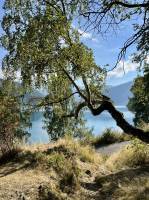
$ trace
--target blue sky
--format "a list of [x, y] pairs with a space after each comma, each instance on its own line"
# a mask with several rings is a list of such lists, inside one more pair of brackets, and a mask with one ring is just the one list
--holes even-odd
[[[84, 43], [93, 50], [96, 63], [102, 67], [106, 65], [106, 64], [110, 64], [109, 65], [107, 69], [112, 69], [114, 66], [117, 60], [117, 58], [121, 48], [122, 48], [125, 41], [130, 37], [133, 32], [132, 25], [127, 23], [128, 24], [123, 24], [117, 32], [117, 33], [111, 32], [104, 38], [99, 34], [94, 34], [87, 32], [83, 32], [83, 28], [79, 27], [80, 34]], [[131, 46], [127, 51], [126, 55], [125, 60], [121, 61], [116, 69], [110, 72], [107, 78], [107, 83], [111, 85], [116, 85], [130, 81], [131, 81], [137, 76], [137, 72], [136, 67], [137, 69], [137, 64], [131, 62], [131, 56], [135, 51], [135, 46]], [[123, 71], [123, 67], [124, 65], [124, 69]]]
[[[117, 57], [121, 47], [122, 47], [124, 42], [128, 39], [132, 32], [132, 27], [130, 22], [130, 24], [126, 23], [128, 24], [123, 24], [117, 32], [116, 35], [114, 32], [110, 33], [104, 38], [100, 35], [93, 34], [89, 32], [84, 32], [82, 27], [78, 27], [81, 37], [82, 41], [89, 47], [93, 50], [95, 59], [97, 64], [101, 66], [101, 67], [107, 64], [109, 64], [109, 68], [112, 68], [116, 62]], [[137, 75], [136, 69], [137, 65], [131, 62], [130, 55], [134, 52], [135, 48], [136, 47], [130, 47], [127, 52], [126, 59], [124, 62], [125, 72], [125, 74], [123, 70], [123, 63], [121, 62], [117, 68], [114, 71], [110, 72], [107, 78], [107, 83], [110, 85], [117, 85], [128, 81], [132, 81]], [[3, 10], [2, 7], [4, 0], [0, 0], [0, 19], [2, 19], [3, 14]], [[3, 49], [0, 49], [0, 64], [5, 52]], [[2, 30], [0, 28], [0, 34], [2, 34]]]

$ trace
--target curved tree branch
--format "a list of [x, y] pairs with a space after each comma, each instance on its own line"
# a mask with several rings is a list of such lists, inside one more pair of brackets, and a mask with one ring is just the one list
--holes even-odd
[[[105, 4], [104, 7], [102, 7], [101, 11], [100, 9], [96, 11], [89, 11], [81, 13], [82, 15], [86, 17], [90, 15], [91, 14], [97, 14], [101, 15], [99, 14], [104, 14], [104, 15], [109, 11], [110, 11], [112, 7], [116, 6], [120, 6], [126, 8], [131, 8], [129, 9], [134, 8], [149, 8], [149, 1], [145, 3], [133, 3], [135, 4], [131, 3], [131, 4], [125, 2], [119, 1], [118, 1], [114, 0], [116, 1], [112, 1], [110, 2]], [[89, 3], [93, 4], [96, 2], [92, 1]], [[99, 4], [98, 5], [99, 7]]]
[[93, 109], [92, 107], [91, 111], [94, 116], [99, 115], [104, 111], [108, 111], [111, 115], [114, 120], [115, 120], [117, 124], [124, 132], [125, 133], [133, 136], [138, 138], [143, 141], [147, 143], [149, 143], [149, 132], [144, 132], [144, 131], [129, 124], [124, 118], [123, 114], [116, 109], [112, 103], [113, 102], [107, 101], [105, 100], [97, 109]]
[[130, 4], [125, 2], [119, 1], [114, 1], [110, 4], [114, 5], [118, 5], [128, 8], [139, 8], [137, 7], [148, 8], [149, 6], [149, 1], [145, 3], [136, 3], [132, 4], [134, 3]]
[[62, 116], [64, 117], [73, 117], [77, 119], [80, 111], [82, 111], [80, 110], [87, 106], [87, 103], [85, 102], [80, 102], [82, 103], [78, 104], [77, 108], [75, 109], [76, 110], [67, 115]]
[[133, 126], [126, 121], [122, 113], [116, 109], [114, 105], [113, 105], [111, 101], [105, 99], [108, 99], [108, 97], [106, 98], [104, 98], [103, 102], [99, 101], [98, 100], [93, 103], [100, 103], [100, 106], [97, 108], [93, 108], [92, 105], [86, 102], [83, 102], [78, 105], [75, 111], [69, 114], [62, 117], [73, 117], [78, 118], [79, 113], [81, 110], [83, 108], [87, 106], [91, 111], [91, 113], [95, 116], [100, 115], [103, 111], [107, 111], [111, 114], [112, 118], [116, 121], [117, 125], [127, 134], [136, 137], [144, 142], [149, 143], [149, 132], [146, 132], [140, 129]]
[[[77, 90], [76, 92], [72, 93], [69, 95], [63, 98], [62, 98], [52, 101], [48, 102], [50, 101], [45, 100], [46, 97], [47, 99], [49, 95], [47, 95], [41, 103], [36, 106], [38, 107], [47, 106], [60, 103], [66, 101], [67, 100], [76, 94], [78, 94]], [[33, 99], [37, 100], [35, 99], [40, 100], [42, 99], [38, 97], [37, 98], [35, 97], [33, 98], [31, 98], [31, 102]]]
[[76, 89], [80, 96], [86, 101], [87, 101], [87, 99], [85, 95], [83, 94], [78, 86], [72, 78], [67, 71], [63, 68], [63, 71], [66, 75], [72, 84]]

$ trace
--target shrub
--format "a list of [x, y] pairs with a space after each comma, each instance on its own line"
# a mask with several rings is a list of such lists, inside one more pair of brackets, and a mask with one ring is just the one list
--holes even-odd
[[114, 131], [110, 128], [107, 128], [103, 133], [102, 135], [98, 137], [93, 141], [93, 145], [97, 146], [95, 147], [102, 146], [118, 142], [127, 141], [131, 139], [131, 137], [123, 133], [117, 132], [119, 131]]
[[65, 168], [65, 164], [66, 166], [67, 161], [63, 153], [53, 152], [52, 154], [48, 155], [47, 160], [48, 158], [48, 166], [52, 167], [59, 172], [64, 170]]
[[59, 149], [60, 147], [66, 150], [64, 151], [72, 155], [76, 155], [81, 161], [85, 162], [98, 163], [96, 164], [102, 163], [103, 160], [101, 155], [95, 151], [95, 149], [88, 145], [82, 145], [80, 142], [80, 141], [75, 140], [71, 137], [64, 137], [64, 138], [59, 140], [58, 143]]
[[60, 188], [63, 192], [70, 193], [71, 193], [79, 189], [80, 187], [79, 177], [78, 174], [77, 174], [73, 171], [68, 171], [68, 172], [64, 174], [65, 175], [61, 178], [60, 183]]

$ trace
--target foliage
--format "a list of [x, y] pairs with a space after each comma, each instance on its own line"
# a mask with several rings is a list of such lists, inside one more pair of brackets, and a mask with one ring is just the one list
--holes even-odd
[[19, 94], [19, 90], [15, 83], [10, 80], [3, 80], [2, 82], [1, 80], [0, 93], [0, 150], [2, 154], [6, 154], [14, 149], [16, 143], [29, 134], [25, 131], [25, 126], [29, 125], [28, 112], [24, 110]]
[[[44, 101], [38, 106], [45, 107], [45, 117], [46, 124], [45, 126], [49, 132], [50, 138], [55, 140], [62, 136], [67, 132], [75, 136], [80, 134], [82, 125], [84, 126], [83, 114], [80, 114], [78, 119], [67, 118], [77, 109], [78, 104], [82, 103], [82, 100], [87, 100], [86, 96], [90, 94], [90, 101], [92, 101], [96, 98], [101, 99], [101, 92], [104, 81], [104, 73], [99, 66], [95, 64], [92, 51], [80, 42], [78, 31], [71, 27], [72, 12], [76, 9], [74, 5], [66, 6], [66, 11], [61, 1], [52, 1], [50, 2], [42, 0], [36, 4], [35, 1], [25, 1], [23, 4], [19, 1], [5, 1], [4, 7], [5, 13], [2, 23], [2, 27], [5, 33], [1, 38], [1, 43], [8, 53], [3, 60], [3, 69], [5, 70], [8, 77], [10, 72], [14, 76], [17, 71], [21, 71], [21, 78], [25, 87], [44, 87], [48, 88], [48, 94]], [[79, 80], [81, 84], [77, 84]]]
[[[1, 38], [1, 44], [8, 52], [3, 61], [3, 67], [8, 77], [10, 76], [15, 77], [16, 72], [21, 72], [21, 79], [25, 88], [32, 87], [42, 87], [46, 86], [48, 93], [46, 97], [37, 107], [45, 107], [46, 127], [49, 133], [51, 139], [55, 140], [67, 133], [75, 136], [80, 134], [82, 124], [84, 124], [83, 113], [87, 107], [94, 116], [98, 115], [105, 110], [109, 111], [117, 122], [118, 125], [126, 132], [136, 136], [144, 141], [148, 142], [148, 135], [141, 130], [131, 126], [115, 108], [109, 98], [102, 95], [106, 71], [95, 64], [92, 50], [80, 42], [79, 31], [73, 28], [72, 24], [75, 14], [82, 9], [89, 9], [90, 1], [77, 1], [57, 0], [47, 1], [43, 0], [37, 1], [26, 1], [23, 3], [17, 0], [11, 1], [9, 0], [4, 3], [5, 15], [2, 21], [2, 26], [4, 33]], [[131, 16], [130, 12], [118, 5], [112, 2], [109, 5], [107, 1], [99, 2], [100, 6], [106, 10], [106, 6], [108, 5], [108, 17], [112, 17], [110, 10], [111, 8], [115, 18], [126, 20]], [[144, 25], [140, 28], [145, 34], [146, 28], [146, 16], [144, 19]], [[132, 37], [126, 44], [127, 47], [134, 42]], [[140, 15], [142, 8], [135, 10], [136, 14]], [[138, 32], [136, 36], [134, 37], [136, 42], [136, 37], [142, 33]], [[96, 3], [94, 0], [92, 4]], [[100, 16], [101, 19], [105, 18]]]
[[[64, 103], [61, 103], [61, 108], [59, 107], [56, 108], [52, 107], [48, 108], [50, 107], [45, 107], [44, 117], [46, 118], [44, 120], [45, 124], [44, 126], [47, 130], [48, 131], [50, 140], [56, 140], [60, 138], [60, 137], [64, 137], [66, 135], [75, 137], [80, 138], [84, 138], [88, 136], [86, 135], [91, 136], [92, 134], [92, 130], [91, 130], [84, 125], [86, 125], [86, 121], [83, 116], [83, 113], [79, 115], [80, 116], [76, 119], [74, 119], [67, 117], [63, 117], [61, 116], [63, 111], [60, 109], [62, 108], [66, 109], [68, 113], [69, 108], [67, 109], [66, 107], [68, 106]], [[69, 103], [69, 104], [71, 107], [71, 103]], [[69, 113], [71, 111], [70, 109]]]
[[141, 122], [139, 125], [143, 130], [147, 132], [148, 130], [149, 132], [149, 123], [147, 123]]
[[137, 77], [134, 82], [133, 87], [132, 85], [131, 92], [133, 93], [133, 97], [129, 99], [128, 107], [130, 111], [132, 111], [135, 115], [134, 121], [135, 125], [139, 125], [142, 122], [149, 123], [149, 103], [148, 105], [149, 100], [148, 85], [148, 81], [149, 79], [147, 78], [149, 75], [149, 73], [145, 73], [143, 77]]
[[103, 133], [101, 136], [99, 136], [92, 141], [92, 144], [96, 146], [96, 147], [101, 146], [108, 145], [113, 143], [117, 143], [125, 141], [131, 140], [132, 138], [124, 133], [121, 133], [117, 131], [112, 130], [111, 128], [107, 128]]

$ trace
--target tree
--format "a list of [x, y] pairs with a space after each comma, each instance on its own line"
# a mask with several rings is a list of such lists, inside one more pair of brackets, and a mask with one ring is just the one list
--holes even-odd
[[[71, 119], [73, 123], [78, 118], [80, 111], [84, 111], [84, 109], [89, 109], [92, 114], [96, 116], [107, 110], [116, 121], [118, 126], [120, 126], [126, 133], [137, 137], [146, 142], [149, 142], [149, 134], [139, 129], [132, 126], [124, 119], [122, 114], [115, 108], [110, 100], [102, 94], [102, 89], [104, 84], [105, 72], [94, 61], [92, 50], [87, 48], [85, 45], [80, 42], [78, 31], [71, 27], [73, 10], [77, 7], [71, 5], [71, 3], [67, 4], [67, 1], [60, 0], [58, 1], [42, 1], [26, 1], [22, 3], [22, 1], [6, 1], [5, 8], [6, 13], [3, 19], [2, 26], [5, 33], [1, 39], [3, 47], [4, 47], [9, 51], [3, 61], [3, 68], [13, 71], [14, 70], [20, 70], [22, 79], [25, 86], [30, 86], [34, 84], [37, 88], [46, 84], [49, 93], [45, 100], [38, 106], [46, 106], [50, 114], [50, 122], [60, 124], [60, 119], [63, 125], [63, 119]], [[59, 126], [59, 128], [63, 128], [63, 126]]]
[[[80, 7], [79, 11], [79, 15], [86, 19], [84, 29], [88, 30], [93, 29], [100, 34], [104, 34], [108, 33], [112, 28], [115, 33], [117, 29], [122, 23], [127, 22], [131, 28], [129, 21], [133, 19], [133, 24], [134, 34], [130, 36], [121, 49], [119, 53], [118, 58], [114, 67], [112, 68], [116, 68], [121, 59], [125, 59], [125, 55], [128, 47], [130, 47], [136, 43], [137, 51], [133, 56], [133, 61], [140, 64], [140, 68], [143, 72], [144, 76], [136, 78], [131, 90], [134, 96], [129, 101], [128, 107], [131, 111], [135, 113], [134, 124], [138, 125], [140, 121], [149, 122], [148, 118], [149, 114], [148, 99], [149, 77], [149, 61], [148, 63], [149, 55], [149, 0], [141, 1], [117, 1], [110, 0], [112, 1], [100, 0], [102, 1], [96, 0], [92, 0], [90, 1], [85, 1], [84, 6]], [[80, 1], [81, 5], [83, 1]]]
[[10, 80], [1, 80], [0, 93], [0, 152], [4, 155], [11, 152], [14, 148], [16, 143], [29, 135], [28, 134], [25, 130], [26, 125], [27, 126], [29, 122], [27, 116], [27, 112], [23, 109], [23, 105], [20, 98], [18, 93], [19, 89], [18, 88], [14, 82]]
[[128, 107], [130, 111], [134, 112], [135, 116], [134, 121], [135, 125], [139, 125], [142, 122], [149, 123], [149, 103], [148, 105], [149, 99], [148, 86], [149, 72], [146, 72], [144, 75], [144, 76], [137, 77], [134, 82], [133, 87], [132, 85], [131, 92], [133, 93], [133, 97], [129, 99]]

